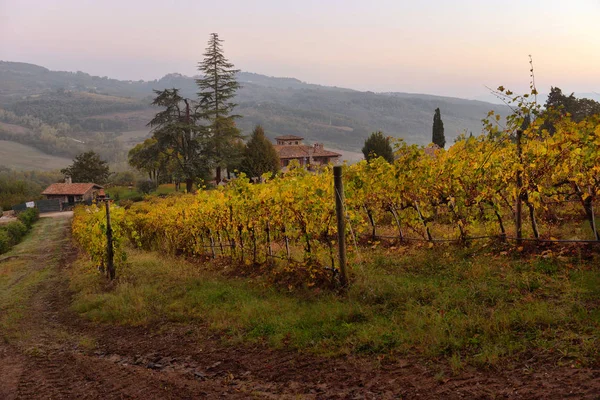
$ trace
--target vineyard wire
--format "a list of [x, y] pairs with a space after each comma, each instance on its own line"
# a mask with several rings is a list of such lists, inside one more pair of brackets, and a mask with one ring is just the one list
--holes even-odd
[[[462, 241], [481, 240], [481, 239], [502, 238], [515, 241], [519, 240], [544, 243], [577, 243], [600, 244], [600, 241], [596, 240], [574, 239], [547, 239], [525, 238], [519, 239], [513, 236], [497, 235], [487, 235], [470, 237], [466, 237], [463, 239], [433, 239], [431, 240], [419, 238], [411, 238], [389, 235], [376, 235], [376, 238], [385, 239], [396, 239], [400, 241], [406, 241], [421, 242], [425, 243], [430, 242], [454, 242], [458, 243]], [[373, 238], [370, 234], [367, 238]]]

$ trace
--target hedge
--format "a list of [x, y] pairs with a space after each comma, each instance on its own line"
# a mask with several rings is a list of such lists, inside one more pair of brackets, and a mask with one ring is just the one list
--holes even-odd
[[34, 222], [39, 219], [39, 210], [34, 208], [30, 208], [18, 215], [18, 220], [4, 225], [0, 225], [0, 255], [8, 251], [14, 246], [19, 243], [31, 228]]

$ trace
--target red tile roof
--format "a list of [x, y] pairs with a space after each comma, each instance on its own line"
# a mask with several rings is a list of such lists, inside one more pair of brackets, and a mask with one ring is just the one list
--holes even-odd
[[42, 192], [42, 195], [83, 195], [93, 188], [101, 189], [102, 187], [93, 183], [56, 183], [51, 185]]
[[318, 157], [338, 157], [342, 155], [322, 148], [315, 148], [314, 146], [302, 145], [273, 145], [278, 154], [281, 159], [306, 158], [312, 156], [313, 158]]
[[435, 155], [436, 151], [441, 149], [441, 147], [439, 145], [432, 143], [424, 149], [424, 153], [430, 156], [431, 157], [435, 157]]

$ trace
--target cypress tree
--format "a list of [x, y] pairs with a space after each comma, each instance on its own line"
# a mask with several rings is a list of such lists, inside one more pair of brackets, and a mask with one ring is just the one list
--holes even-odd
[[255, 177], [259, 177], [268, 172], [275, 174], [280, 170], [280, 160], [274, 147], [270, 141], [266, 137], [263, 128], [258, 124], [254, 129], [251, 137], [244, 149], [244, 157], [241, 164], [241, 171], [251, 178]]
[[210, 142], [211, 158], [216, 169], [216, 179], [218, 183], [221, 179], [221, 169], [232, 163], [235, 159], [240, 157], [237, 151], [238, 147], [234, 144], [242, 138], [241, 132], [236, 128], [234, 120], [241, 116], [231, 114], [236, 104], [232, 101], [240, 87], [235, 77], [238, 70], [226, 59], [223, 53], [222, 42], [217, 33], [212, 33], [205, 52], [203, 61], [199, 63], [198, 68], [204, 77], [195, 80], [200, 90], [197, 109], [198, 117], [208, 121], [210, 134]]
[[432, 138], [432, 142], [437, 145], [441, 148], [444, 148], [446, 142], [444, 134], [444, 129], [443, 122], [441, 118], [440, 109], [436, 108], [433, 120]]

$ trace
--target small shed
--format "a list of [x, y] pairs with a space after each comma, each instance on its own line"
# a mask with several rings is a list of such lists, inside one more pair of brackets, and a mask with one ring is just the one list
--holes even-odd
[[54, 199], [58, 199], [64, 207], [65, 204], [72, 205], [79, 202], [90, 202], [96, 199], [99, 195], [104, 194], [103, 187], [93, 183], [54, 183], [47, 188], [41, 193], [49, 200]]

